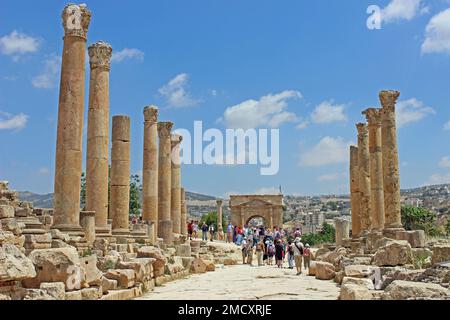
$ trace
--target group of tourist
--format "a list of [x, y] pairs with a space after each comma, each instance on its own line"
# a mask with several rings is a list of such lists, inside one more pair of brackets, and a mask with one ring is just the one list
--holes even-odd
[[245, 226], [242, 228], [234, 227], [230, 224], [227, 229], [227, 241], [235, 243], [241, 247], [242, 253], [242, 260], [243, 264], [253, 265], [253, 258], [256, 254], [257, 266], [274, 265], [279, 268], [283, 268], [284, 262], [287, 261], [289, 269], [294, 269], [294, 264], [298, 275], [302, 273], [303, 268], [308, 270], [310, 263], [310, 247], [308, 243], [304, 245], [301, 241], [301, 230], [298, 228], [292, 233], [285, 230], [281, 230], [276, 227], [272, 230], [271, 229], [265, 230], [263, 227], [253, 228]]
[[[216, 230], [214, 224], [207, 225], [206, 222], [203, 222], [200, 227], [203, 242], [208, 240], [208, 233], [210, 241], [214, 241], [215, 234]], [[198, 237], [199, 225], [198, 221], [191, 220], [187, 225], [188, 235], [188, 236], [190, 240], [199, 238]]]

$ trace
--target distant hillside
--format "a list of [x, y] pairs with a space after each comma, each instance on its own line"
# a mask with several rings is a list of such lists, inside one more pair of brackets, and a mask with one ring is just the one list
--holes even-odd
[[[33, 203], [33, 206], [37, 208], [53, 208], [53, 193], [43, 195], [34, 193], [27, 191], [22, 192], [18, 192], [20, 201], [25, 201]], [[207, 201], [216, 199], [215, 197], [187, 191], [186, 196], [187, 200]]]
[[212, 196], [200, 194], [199, 193], [195, 193], [187, 191], [186, 192], [186, 199], [189, 200], [207, 201], [212, 200], [216, 200], [217, 198]]
[[18, 192], [20, 200], [33, 203], [33, 206], [37, 208], [52, 208], [53, 206], [53, 193], [51, 193], [43, 195], [33, 193], [31, 192], [25, 191], [23, 192]]

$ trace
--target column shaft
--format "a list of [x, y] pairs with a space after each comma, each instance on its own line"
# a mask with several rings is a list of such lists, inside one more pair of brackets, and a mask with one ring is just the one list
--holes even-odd
[[64, 8], [62, 15], [62, 20], [65, 31], [62, 59], [62, 66], [60, 84], [58, 116], [55, 171], [54, 190], [54, 222], [53, 227], [69, 233], [82, 233], [79, 219], [80, 211], [80, 200], [82, 161], [82, 147], [84, 104], [85, 70], [86, 37], [91, 15], [85, 5], [69, 5]]
[[363, 112], [367, 117], [369, 132], [369, 141], [371, 190], [371, 212], [372, 230], [379, 231], [383, 230], [385, 217], [384, 208], [383, 176], [383, 168], [381, 144], [381, 126], [380, 109], [370, 108]]
[[181, 188], [181, 219], [180, 224], [181, 234], [187, 236], [187, 205], [186, 200], [185, 189], [183, 188]]
[[143, 163], [143, 173], [142, 196], [142, 212], [143, 220], [154, 224], [154, 242], [158, 234], [158, 150], [157, 141], [158, 133], [157, 126], [158, 108], [154, 106], [144, 108], [144, 140]]
[[158, 178], [158, 217], [159, 219], [158, 236], [162, 238], [166, 244], [172, 244], [173, 240], [171, 214], [171, 132], [173, 124], [172, 122], [158, 122], [159, 146]]
[[113, 235], [128, 234], [129, 232], [129, 203], [130, 181], [130, 119], [128, 116], [121, 115], [117, 116], [114, 116], [112, 122], [112, 148], [111, 157], [112, 161], [111, 168], [111, 182], [110, 207], [111, 215], [113, 220], [112, 225], [112, 229]]
[[173, 225], [173, 233], [180, 234], [181, 232], [180, 223], [181, 225], [181, 174], [180, 151], [180, 144], [182, 140], [182, 136], [175, 134], [171, 135], [171, 159], [172, 157], [171, 166], [171, 218]]
[[101, 41], [89, 47], [90, 67], [89, 99], [87, 141], [86, 178], [86, 210], [95, 212], [95, 219], [96, 233], [101, 234], [110, 232], [107, 226], [108, 212], [108, 194], [109, 172], [109, 106], [109, 80], [110, 60], [112, 53], [112, 49], [110, 45]]
[[400, 190], [400, 181], [398, 169], [398, 155], [397, 136], [395, 112], [395, 105], [400, 93], [397, 91], [383, 91], [379, 94], [382, 107], [381, 112], [381, 123], [383, 171], [385, 221], [385, 228], [391, 229], [402, 228], [401, 217]]
[[358, 155], [358, 148], [354, 146], [350, 146], [350, 183], [351, 205], [352, 227], [352, 238], [358, 238], [360, 234], [361, 230], [360, 203], [359, 178]]
[[360, 201], [361, 233], [367, 233], [371, 228], [371, 219], [370, 212], [371, 208], [370, 204], [371, 200], [370, 191], [371, 191], [370, 178], [370, 158], [369, 154], [368, 133], [368, 129], [366, 124], [360, 123], [357, 124], [358, 134], [358, 159], [359, 179]]

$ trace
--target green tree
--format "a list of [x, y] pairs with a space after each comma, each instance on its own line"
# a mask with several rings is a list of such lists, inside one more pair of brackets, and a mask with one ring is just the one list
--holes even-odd
[[[212, 224], [213, 222], [216, 231], [218, 228], [218, 215], [217, 211], [213, 211], [206, 214], [204, 214], [201, 218], [201, 222], [205, 222], [208, 226]], [[222, 225], [225, 229], [226, 223], [226, 221], [224, 215], [222, 217]]]
[[437, 229], [435, 224], [437, 217], [436, 213], [428, 209], [422, 207], [408, 206], [403, 206], [401, 209], [401, 218], [403, 226], [406, 230], [424, 230], [425, 234], [429, 236], [434, 236], [439, 235], [439, 231]]
[[140, 179], [138, 175], [131, 175], [130, 180], [130, 189], [129, 210], [129, 214], [139, 216], [140, 214], [141, 205], [140, 196], [142, 192], [142, 185], [140, 181]]
[[330, 243], [334, 242], [335, 234], [335, 230], [334, 226], [331, 225], [325, 222], [324, 222], [322, 226], [322, 230], [319, 233], [315, 234], [312, 233], [308, 234], [302, 236], [302, 241], [305, 245], [307, 243], [313, 246], [322, 243]]

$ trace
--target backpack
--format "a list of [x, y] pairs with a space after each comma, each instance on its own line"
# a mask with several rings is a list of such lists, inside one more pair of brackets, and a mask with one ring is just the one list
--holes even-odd
[[303, 255], [304, 251], [302, 246], [298, 247], [296, 242], [295, 244], [296, 248], [298, 249], [301, 255]]
[[269, 245], [268, 249], [268, 253], [270, 254], [274, 254], [275, 252], [274, 246], [273, 245]]

